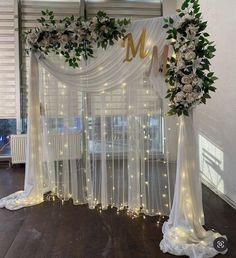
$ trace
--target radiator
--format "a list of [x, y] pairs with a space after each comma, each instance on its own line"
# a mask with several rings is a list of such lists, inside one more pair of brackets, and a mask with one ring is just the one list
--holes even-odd
[[10, 143], [11, 147], [11, 150], [12, 164], [16, 164], [25, 163], [26, 151], [26, 142], [27, 138], [26, 135], [11, 135]]
[[[70, 133], [65, 135], [63, 134], [53, 133], [49, 135], [48, 136], [48, 140], [50, 155], [51, 159], [56, 161], [57, 160], [80, 159], [82, 151], [81, 150], [81, 134], [79, 133]], [[12, 164], [16, 164], [25, 163], [26, 161], [26, 151], [27, 137], [26, 133], [21, 135], [11, 135], [11, 150]], [[44, 156], [44, 160], [47, 160], [48, 156]]]

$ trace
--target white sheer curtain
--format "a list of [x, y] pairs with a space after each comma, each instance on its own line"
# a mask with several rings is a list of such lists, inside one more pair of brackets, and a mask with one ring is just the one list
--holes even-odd
[[[104, 209], [109, 205], [115, 206], [120, 209], [128, 206], [130, 211], [138, 213], [142, 206], [142, 212], [150, 215], [167, 214], [169, 210], [167, 166], [164, 158], [162, 136], [163, 130], [162, 107], [161, 100], [151, 87], [146, 78], [132, 80], [121, 83], [117, 89], [96, 93], [82, 93], [78, 87], [69, 87], [61, 83], [42, 68], [41, 73], [42, 82], [40, 98], [42, 113], [43, 135], [45, 150], [45, 156], [44, 160], [47, 164], [43, 171], [48, 171], [45, 183], [47, 188], [64, 200], [73, 199], [74, 204], [88, 203], [90, 208], [94, 208], [96, 204], [101, 204]], [[52, 185], [47, 185], [48, 181]]]
[[[202, 225], [204, 225], [204, 216], [202, 204], [202, 190], [201, 186], [199, 165], [198, 158], [198, 151], [196, 137], [193, 126], [193, 113], [189, 117], [183, 116], [179, 119], [180, 126], [179, 130], [178, 149], [176, 180], [173, 204], [171, 212], [168, 221], [164, 223], [162, 230], [163, 232], [163, 239], [160, 244], [160, 247], [163, 252], [168, 252], [177, 255], [187, 255], [188, 257], [197, 258], [213, 257], [219, 253], [214, 247], [213, 243], [216, 238], [221, 237], [227, 239], [226, 236], [223, 236], [216, 232], [205, 230]], [[226, 249], [222, 254], [227, 252]]]

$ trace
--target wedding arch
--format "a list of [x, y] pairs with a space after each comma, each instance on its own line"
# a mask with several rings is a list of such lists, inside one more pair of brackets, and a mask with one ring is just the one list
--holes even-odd
[[[208, 35], [205, 31], [206, 23], [202, 21], [197, 0], [186, 0], [176, 17], [146, 19], [129, 23], [128, 20], [115, 21], [101, 11], [92, 19], [86, 21], [75, 17], [67, 17], [61, 21], [56, 21], [52, 12], [47, 10], [39, 20], [41, 27], [29, 32], [26, 36], [30, 45], [28, 50], [31, 54], [28, 114], [27, 154], [25, 181], [24, 189], [0, 200], [0, 207], [12, 210], [42, 203], [44, 194], [49, 192], [64, 201], [72, 198], [74, 205], [88, 203], [89, 208], [94, 208], [99, 203], [104, 210], [110, 205], [122, 209], [127, 208], [131, 215], [142, 213], [149, 215], [165, 214], [169, 216], [169, 220], [163, 224], [163, 239], [160, 244], [160, 249], [164, 252], [198, 258], [215, 256], [218, 252], [213, 246], [214, 241], [221, 234], [203, 229], [204, 219], [196, 143], [193, 126], [193, 109], [197, 104], [204, 103], [210, 98], [209, 91], [214, 91], [213, 83], [216, 78], [209, 70], [209, 58], [213, 58], [214, 46], [207, 39]], [[179, 129], [176, 178], [173, 202], [171, 202], [170, 163], [175, 157], [175, 133]], [[167, 112], [171, 115], [177, 114], [181, 117], [176, 124], [175, 118], [163, 116]], [[166, 81], [170, 85], [166, 91]]]

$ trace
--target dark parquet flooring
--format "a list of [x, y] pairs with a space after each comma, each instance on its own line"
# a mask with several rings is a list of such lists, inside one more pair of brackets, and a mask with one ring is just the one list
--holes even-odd
[[[159, 243], [162, 237], [161, 226], [157, 226], [156, 218], [144, 218], [132, 219], [125, 214], [117, 215], [114, 209], [105, 211], [101, 213], [95, 210], [89, 210], [86, 205], [82, 206], [73, 206], [69, 201], [62, 206], [60, 202], [45, 202], [36, 206], [15, 211], [9, 211], [5, 209], [0, 209], [0, 258], [4, 257], [9, 258], [167, 258], [176, 257], [169, 254], [163, 254], [159, 248]], [[236, 258], [236, 211], [205, 187], [203, 187], [203, 193], [206, 222], [207, 228], [216, 230], [227, 235], [229, 242], [229, 251], [227, 255], [219, 255], [216, 257]], [[18, 167], [10, 169], [0, 169], [0, 197], [5, 196], [15, 191], [22, 189], [24, 177], [24, 167]]]

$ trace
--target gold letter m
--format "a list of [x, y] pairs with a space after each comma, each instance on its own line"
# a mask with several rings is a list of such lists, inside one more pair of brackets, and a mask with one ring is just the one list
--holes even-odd
[[[139, 48], [140, 48], [139, 55], [141, 59], [143, 59], [148, 55], [148, 51], [145, 51], [145, 43], [146, 29], [143, 29], [138, 42], [137, 46], [135, 48], [133, 38], [131, 33], [129, 33], [126, 35], [121, 43], [121, 47], [125, 48], [125, 40], [128, 39], [128, 42], [126, 52], [126, 56], [123, 62], [130, 62], [137, 54]], [[130, 56], [130, 51], [131, 49], [132, 57], [130, 57]]]

